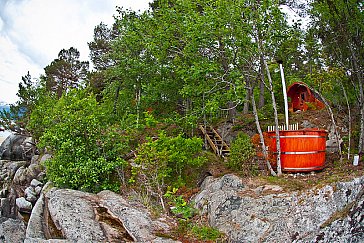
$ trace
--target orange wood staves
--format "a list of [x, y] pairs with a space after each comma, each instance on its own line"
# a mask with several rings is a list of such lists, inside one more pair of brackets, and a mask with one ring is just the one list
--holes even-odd
[[[322, 129], [304, 129], [300, 130], [284, 130], [279, 132], [280, 139], [281, 159], [281, 163], [282, 171], [289, 172], [309, 172], [323, 169], [325, 164], [326, 142], [327, 131]], [[270, 161], [271, 161], [272, 167], [276, 167], [277, 154], [276, 145], [276, 135], [274, 130], [270, 132], [267, 132], [268, 138], [265, 142], [267, 143]]]

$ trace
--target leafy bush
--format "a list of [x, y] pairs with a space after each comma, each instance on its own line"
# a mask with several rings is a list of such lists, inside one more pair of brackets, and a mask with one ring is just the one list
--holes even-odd
[[178, 190], [177, 188], [173, 188], [172, 191], [168, 190], [165, 194], [164, 197], [165, 197], [170, 200], [170, 204], [172, 213], [175, 215], [180, 216], [184, 219], [189, 219], [193, 217], [197, 210], [190, 204], [185, 201], [182, 195], [177, 196], [176, 193]]
[[141, 144], [138, 149], [137, 156], [134, 162], [135, 163], [132, 169], [133, 176], [130, 181], [135, 183], [141, 187], [140, 189], [150, 196], [158, 197], [163, 207], [164, 205], [163, 196], [168, 185], [175, 187], [183, 185], [188, 178], [188, 175], [184, 174], [185, 170], [189, 167], [197, 168], [203, 165], [206, 160], [204, 157], [198, 155], [202, 150], [202, 139], [194, 137], [195, 138], [184, 138], [180, 135], [176, 137], [169, 137], [163, 132], [161, 132], [156, 140], [150, 138], [148, 142]]
[[53, 108], [57, 102], [58, 101], [49, 95], [45, 94], [44, 94], [39, 97], [39, 99], [30, 116], [30, 120], [27, 129], [31, 131], [32, 135], [35, 139], [39, 139], [48, 128], [52, 127], [54, 123], [52, 114], [53, 110]]
[[215, 228], [214, 228], [207, 226], [202, 225], [202, 226], [197, 225], [193, 225], [191, 230], [194, 235], [200, 240], [209, 241], [213, 241], [217, 240], [222, 237], [223, 234], [218, 230]]
[[235, 140], [233, 142], [231, 146], [231, 150], [230, 157], [228, 161], [228, 166], [233, 169], [240, 170], [244, 172], [249, 171], [251, 171], [251, 161], [252, 159], [255, 155], [255, 150], [250, 138], [247, 134], [243, 133], [239, 133]]
[[98, 191], [104, 189], [108, 189], [117, 190], [119, 181], [114, 179], [113, 174], [116, 168], [126, 163], [122, 158], [123, 152], [128, 150], [127, 135], [116, 126], [107, 126], [105, 115], [98, 105], [94, 96], [88, 94], [84, 91], [74, 90], [61, 98], [48, 113], [47, 119], [53, 121], [52, 125], [49, 124], [40, 139], [40, 146], [49, 148], [54, 154], [53, 159], [46, 161], [47, 177], [59, 186], [88, 191]]

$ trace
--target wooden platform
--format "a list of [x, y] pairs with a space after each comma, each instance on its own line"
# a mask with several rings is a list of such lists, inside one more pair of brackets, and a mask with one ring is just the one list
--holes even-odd
[[222, 138], [214, 128], [210, 126], [206, 127], [206, 130], [205, 127], [203, 125], [199, 125], [199, 128], [202, 133], [206, 139], [208, 143], [214, 152], [216, 154], [221, 157], [225, 157], [229, 156], [230, 152], [230, 149], [228, 145]]

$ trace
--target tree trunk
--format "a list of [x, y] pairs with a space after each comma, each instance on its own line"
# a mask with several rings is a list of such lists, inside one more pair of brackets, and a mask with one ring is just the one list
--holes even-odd
[[268, 65], [264, 57], [264, 53], [262, 41], [261, 41], [259, 32], [256, 28], [256, 26], [254, 26], [257, 32], [256, 36], [255, 37], [257, 41], [259, 54], [260, 55], [260, 59], [263, 63], [263, 66], [266, 71], [267, 76], [269, 84], [268, 89], [271, 95], [271, 97], [274, 113], [275, 130], [276, 136], [276, 140], [277, 160], [277, 176], [281, 176], [282, 175], [281, 162], [281, 150], [280, 146], [279, 125], [278, 115], [277, 106], [274, 93], [273, 86], [273, 81], [272, 81]]
[[[267, 167], [270, 172], [270, 173], [272, 176], [276, 176], [277, 175], [272, 168], [272, 167], [268, 159], [268, 154], [264, 139], [264, 137], [261, 128], [257, 111], [257, 109], [254, 96], [252, 95], [251, 97], [252, 107], [256, 125], [260, 139], [260, 143], [261, 141], [263, 155], [266, 162]], [[251, 87], [250, 89], [251, 91], [249, 92], [253, 93], [253, 89]]]
[[244, 104], [243, 109], [243, 114], [248, 114], [249, 112], [249, 105], [252, 94], [252, 89], [246, 88], [246, 95]]
[[260, 66], [261, 77], [259, 89], [260, 90], [259, 95], [259, 101], [258, 108], [262, 108], [265, 104], [264, 91], [265, 93], [265, 82], [264, 78], [265, 79], [263, 71], [264, 69], [263, 65], [263, 61], [261, 59], [261, 68]]
[[281, 150], [280, 145], [279, 126], [278, 114], [276, 100], [275, 102], [275, 97], [273, 87], [273, 83], [270, 74], [269, 68], [267, 63], [263, 57], [263, 62], [266, 70], [269, 83], [269, 90], [271, 94], [272, 103], [274, 112], [275, 130], [276, 136], [276, 140], [277, 160], [277, 175], [280, 176], [282, 175], [281, 164]]
[[352, 122], [350, 106], [346, 92], [346, 91], [341, 81], [340, 80], [341, 88], [342, 88], [346, 103], [348, 111], [348, 151], [348, 155], [347, 159], [350, 160], [351, 143], [351, 120]]
[[362, 72], [358, 65], [357, 58], [354, 51], [351, 46], [349, 41], [349, 46], [351, 53], [354, 70], [354, 73], [356, 73], [358, 81], [359, 87], [359, 98], [360, 116], [360, 131], [358, 148], [359, 154], [362, 154], [364, 149], [364, 98], [363, 81]]
[[339, 138], [339, 136], [336, 123], [335, 121], [333, 112], [329, 104], [323, 96], [316, 90], [310, 87], [308, 88], [312, 90], [320, 97], [320, 98], [324, 103], [329, 112], [331, 119], [332, 123], [334, 127], [335, 134], [338, 146], [338, 148], [340, 156], [340, 160], [342, 160], [342, 153]]

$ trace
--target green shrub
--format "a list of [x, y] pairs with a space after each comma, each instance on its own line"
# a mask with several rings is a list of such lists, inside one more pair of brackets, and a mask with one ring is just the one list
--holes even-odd
[[271, 103], [267, 103], [267, 104], [263, 106], [263, 107], [258, 110], [258, 116], [260, 120], [264, 120], [270, 118], [274, 113], [273, 105]]
[[195, 214], [197, 210], [190, 204], [185, 201], [182, 195], [177, 196], [176, 193], [178, 190], [177, 188], [173, 188], [172, 191], [168, 190], [164, 195], [164, 197], [168, 199], [171, 207], [171, 210], [174, 215], [182, 217], [182, 218], [187, 220], [193, 217]]
[[214, 228], [207, 226], [202, 225], [202, 226], [197, 225], [193, 225], [191, 230], [192, 232], [195, 236], [197, 238], [200, 240], [209, 241], [215, 241], [222, 237], [222, 233], [218, 230], [215, 228]]
[[128, 138], [126, 134], [116, 126], [107, 126], [105, 115], [98, 105], [94, 96], [88, 94], [84, 91], [74, 90], [61, 98], [48, 113], [48, 119], [53, 121], [52, 125], [48, 125], [40, 139], [40, 147], [46, 147], [53, 152], [53, 159], [45, 161], [47, 173], [47, 177], [54, 182], [57, 186], [96, 192], [105, 189], [117, 190], [119, 182], [114, 175], [115, 169], [124, 165], [126, 162], [122, 159], [123, 153], [128, 151]]
[[239, 133], [238, 135], [231, 145], [231, 151], [227, 166], [230, 167], [230, 168], [244, 172], [248, 171], [252, 172], [252, 165], [251, 161], [255, 155], [255, 150], [250, 138], [247, 134], [243, 133]]
[[185, 138], [180, 135], [176, 137], [169, 137], [163, 132], [161, 132], [156, 140], [149, 139], [149, 141], [140, 145], [137, 150], [137, 155], [132, 170], [133, 175], [130, 181], [140, 186], [140, 190], [151, 196], [157, 196], [164, 207], [163, 196], [165, 193], [167, 186], [178, 187], [184, 185], [186, 180], [188, 180], [188, 176], [185, 172], [187, 168], [198, 168], [204, 164], [206, 160], [205, 157], [199, 156], [199, 154], [202, 150], [202, 139], [194, 137], [192, 138]]

